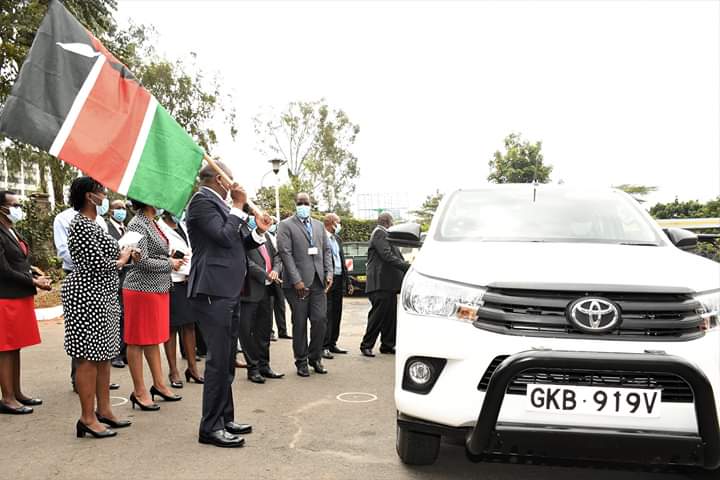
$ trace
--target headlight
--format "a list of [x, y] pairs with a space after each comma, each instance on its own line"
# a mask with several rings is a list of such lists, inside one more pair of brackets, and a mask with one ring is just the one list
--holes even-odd
[[483, 304], [482, 300], [486, 290], [482, 288], [470, 286], [432, 278], [424, 276], [412, 270], [406, 277], [402, 292], [402, 306], [408, 312], [422, 315], [449, 318], [471, 322], [477, 320], [478, 310]]
[[698, 313], [700, 314], [705, 323], [704, 326], [706, 330], [717, 328], [720, 323], [720, 290], [699, 294], [694, 297], [696, 300], [700, 302], [701, 306]]

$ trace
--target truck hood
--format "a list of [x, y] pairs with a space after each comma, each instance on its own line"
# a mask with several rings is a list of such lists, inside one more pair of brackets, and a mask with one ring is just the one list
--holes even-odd
[[473, 241], [453, 242], [441, 242], [430, 240], [425, 243], [415, 261], [414, 269], [422, 274], [448, 280], [480, 286], [513, 286], [517, 288], [541, 288], [571, 290], [595, 290], [677, 292], [701, 292], [720, 288], [720, 263], [680, 250], [672, 246], [639, 246], [608, 244], [570, 243], [492, 242]]

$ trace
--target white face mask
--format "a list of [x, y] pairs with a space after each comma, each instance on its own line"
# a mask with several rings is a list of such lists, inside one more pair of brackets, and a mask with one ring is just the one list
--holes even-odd
[[6, 215], [9, 220], [14, 224], [18, 223], [24, 219], [24, 212], [20, 206], [12, 206], [8, 208], [8, 212]]

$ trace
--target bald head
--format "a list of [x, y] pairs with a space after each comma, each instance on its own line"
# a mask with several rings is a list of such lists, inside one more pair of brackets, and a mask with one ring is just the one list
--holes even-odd
[[311, 201], [310, 196], [308, 193], [304, 192], [300, 192], [296, 195], [295, 202], [296, 200], [296, 205], [311, 205]]
[[[206, 165], [200, 170], [199, 175], [200, 180], [205, 186], [209, 182], [216, 180], [219, 174], [214, 167], [208, 164]], [[233, 175], [231, 170], [221, 161], [215, 159], [215, 162], [227, 175], [230, 179], [233, 179]]]
[[386, 228], [390, 228], [393, 224], [394, 220], [393, 215], [389, 212], [382, 212], [378, 217], [378, 221], [377, 219], [378, 224]]
[[327, 213], [324, 218], [324, 225], [327, 231], [331, 233], [338, 233], [337, 230], [341, 220], [339, 216], [333, 213]]
[[125, 202], [122, 200], [115, 200], [111, 202], [110, 207], [112, 209], [125, 209]]

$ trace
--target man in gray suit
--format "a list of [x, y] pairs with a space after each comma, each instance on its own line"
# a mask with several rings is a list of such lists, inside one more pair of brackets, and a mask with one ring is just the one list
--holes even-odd
[[[278, 249], [283, 265], [283, 284], [286, 297], [292, 308], [293, 338], [293, 348], [297, 372], [300, 377], [309, 377], [308, 362], [318, 374], [328, 373], [321, 361], [322, 350], [327, 326], [326, 307], [326, 294], [333, 282], [333, 265], [332, 252], [323, 224], [310, 216], [311, 208], [310, 196], [306, 193], [299, 193], [296, 197], [296, 215], [284, 220], [279, 224], [277, 236]], [[310, 342], [308, 346], [307, 324], [309, 318], [310, 324]]]

